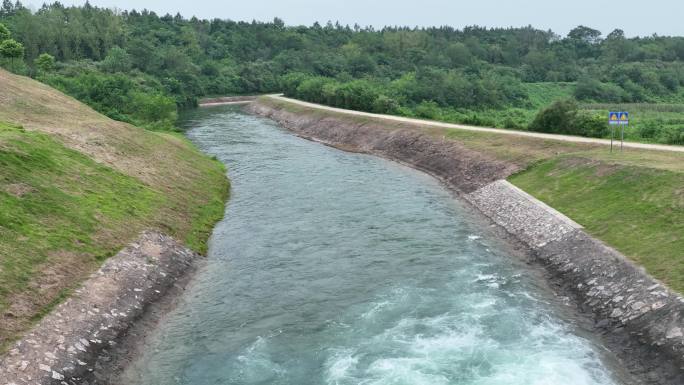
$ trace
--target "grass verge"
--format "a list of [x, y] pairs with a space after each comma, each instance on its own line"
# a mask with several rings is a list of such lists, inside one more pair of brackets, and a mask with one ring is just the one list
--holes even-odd
[[208, 239], [214, 224], [222, 217], [229, 189], [224, 166], [201, 153], [179, 133], [152, 132], [106, 118], [79, 102], [35, 81], [0, 71], [0, 185], [0, 351], [60, 302], [105, 260], [137, 237], [143, 229], [157, 229], [179, 239], [197, 252], [206, 253]]
[[604, 241], [646, 268], [649, 273], [679, 292], [684, 292], [684, 173], [669, 170], [618, 164], [577, 157], [563, 157], [540, 162], [509, 179], [514, 184], [563, 213], [585, 227], [589, 233]]

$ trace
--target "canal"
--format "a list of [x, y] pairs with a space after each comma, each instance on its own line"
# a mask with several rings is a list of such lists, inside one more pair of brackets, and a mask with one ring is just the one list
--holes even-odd
[[568, 306], [548, 288], [541, 273], [515, 256], [509, 245], [493, 236], [489, 224], [468, 210], [434, 179], [412, 169], [375, 157], [344, 152], [298, 138], [268, 120], [242, 113], [238, 107], [226, 106], [195, 110], [185, 117], [188, 137], [207, 153], [227, 164], [233, 192], [224, 219], [215, 228], [206, 265], [197, 275], [178, 305], [146, 342], [146, 349], [124, 372], [124, 383], [146, 385], [271, 384], [294, 385], [400, 384], [413, 385], [592, 385], [627, 384], [627, 378], [613, 363], [614, 359], [586, 329]]

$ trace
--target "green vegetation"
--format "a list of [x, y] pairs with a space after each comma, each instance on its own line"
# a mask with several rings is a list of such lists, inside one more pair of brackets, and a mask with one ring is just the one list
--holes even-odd
[[[0, 65], [15, 71], [20, 71], [24, 70], [23, 61], [21, 61], [25, 53], [23, 45], [11, 38], [12, 36], [8, 28], [4, 25], [0, 23]], [[16, 66], [18, 62], [20, 66]]]
[[593, 114], [605, 117], [608, 116], [609, 111], [630, 111], [630, 125], [625, 128], [625, 140], [648, 142], [678, 144], [684, 144], [684, 104], [666, 104], [644, 103], [635, 103], [633, 104], [586, 104], [581, 108]]
[[182, 241], [198, 252], [206, 252], [209, 235], [215, 223], [222, 217], [229, 187], [222, 164], [203, 155], [182, 135], [174, 132], [152, 132], [106, 118], [71, 98], [35, 81], [0, 70], [0, 146], [0, 326], [0, 349], [62, 300], [105, 260], [137, 237], [144, 229], [157, 229]]
[[157, 130], [173, 130], [177, 117], [177, 107], [173, 99], [155, 90], [141, 89], [138, 83], [146, 79], [133, 79], [122, 73], [104, 74], [93, 68], [71, 68], [74, 72], [70, 75], [48, 74], [39, 75], [39, 79], [89, 105], [98, 111], [114, 119], [150, 129]]
[[680, 292], [684, 292], [684, 260], [682, 256], [684, 245], [684, 172], [634, 166], [574, 157], [563, 157], [537, 163], [527, 170], [512, 177], [510, 181], [568, 216], [585, 227], [588, 232], [616, 248], [644, 267], [654, 276]]
[[[558, 128], [533, 126], [537, 113], [559, 100], [574, 99], [581, 103], [666, 103], [684, 106], [684, 38], [658, 36], [627, 38], [620, 29], [603, 36], [599, 31], [580, 25], [564, 37], [531, 27], [490, 29], [474, 26], [459, 30], [449, 27], [420, 28], [390, 27], [379, 29], [333, 24], [305, 26], [286, 26], [282, 20], [249, 23], [215, 19], [203, 20], [135, 10], [116, 12], [87, 4], [71, 8], [58, 3], [45, 5], [33, 13], [18, 3], [5, 2], [0, 9], [0, 22], [9, 27], [0, 34], [23, 44], [22, 60], [7, 58], [6, 67], [18, 73], [28, 74], [75, 97], [112, 118], [157, 130], [173, 128], [176, 109], [195, 105], [199, 96], [284, 92], [289, 96], [344, 108], [486, 126], [554, 131]], [[627, 139], [682, 145], [684, 125], [673, 117], [642, 117], [633, 110], [634, 126], [628, 133]], [[606, 137], [607, 133], [594, 127], [594, 121], [579, 121], [578, 116], [597, 116], [601, 111], [564, 115], [575, 120], [561, 124], [573, 128], [568, 133]]]
[[541, 111], [529, 126], [531, 130], [541, 132], [592, 137], [601, 137], [606, 136], [609, 131], [606, 123], [605, 116], [587, 113], [586, 111], [580, 111], [578, 105], [575, 101], [567, 99], [558, 101]]
[[137, 227], [162, 204], [164, 197], [134, 178], [115, 171], [94, 161], [80, 152], [66, 148], [46, 134], [26, 131], [0, 122], [0, 245], [2, 257], [0, 264], [0, 312], [7, 310], [8, 305], [6, 301], [9, 295], [24, 291], [41, 264], [49, 258], [51, 253], [58, 253], [64, 268], [86, 269], [112, 254], [112, 242], [103, 242], [96, 232], [116, 233], [118, 228], [132, 225]]

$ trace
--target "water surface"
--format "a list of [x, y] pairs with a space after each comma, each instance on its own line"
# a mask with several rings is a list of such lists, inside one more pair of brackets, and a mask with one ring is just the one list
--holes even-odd
[[211, 241], [207, 267], [199, 273], [182, 302], [154, 334], [144, 354], [125, 372], [126, 383], [151, 385], [260, 384], [305, 385], [309, 384], [504, 385], [603, 385], [624, 383], [610, 364], [602, 346], [581, 330], [536, 274], [509, 253], [506, 246], [489, 235], [487, 225], [473, 216], [431, 177], [375, 157], [346, 153], [295, 137], [268, 120], [243, 114], [235, 107], [218, 107], [196, 111], [187, 120], [189, 138], [205, 151], [228, 165], [233, 188], [226, 218], [217, 225]]

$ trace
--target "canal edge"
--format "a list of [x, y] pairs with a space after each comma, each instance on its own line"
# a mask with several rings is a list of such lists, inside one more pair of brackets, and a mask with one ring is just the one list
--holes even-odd
[[142, 232], [140, 237], [105, 262], [100, 269], [91, 275], [71, 297], [54, 309], [20, 340], [13, 344], [8, 353], [0, 359], [0, 385], [36, 384], [45, 385], [58, 384], [107, 383], [108, 375], [101, 381], [98, 367], [102, 357], [126, 358], [117, 349], [134, 349], [143, 341], [134, 341], [135, 335], [121, 347], [121, 343], [130, 331], [140, 326], [149, 315], [151, 307], [180, 294], [202, 264], [203, 258], [171, 237], [156, 231]]

